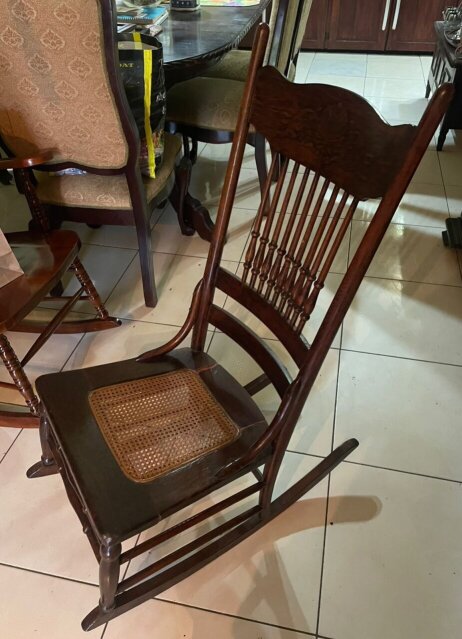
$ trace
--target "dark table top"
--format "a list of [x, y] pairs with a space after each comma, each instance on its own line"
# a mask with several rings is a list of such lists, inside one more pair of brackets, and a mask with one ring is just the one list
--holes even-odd
[[259, 4], [246, 7], [201, 7], [198, 11], [188, 12], [170, 11], [169, 16], [162, 25], [163, 32], [158, 36], [163, 45], [164, 62], [166, 75], [170, 76], [168, 84], [173, 84], [172, 80], [178, 81], [199, 75], [202, 71], [216, 62], [229, 50], [236, 47], [253, 25], [258, 22], [263, 12], [270, 3], [270, 0], [260, 0]]

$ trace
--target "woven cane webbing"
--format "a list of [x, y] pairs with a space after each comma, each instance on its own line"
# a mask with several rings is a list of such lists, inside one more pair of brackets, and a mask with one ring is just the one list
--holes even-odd
[[197, 373], [189, 370], [181, 370], [165, 374], [100, 388], [90, 393], [89, 398], [90, 407], [103, 436], [121, 469], [128, 478], [136, 482], [147, 482], [225, 445], [237, 438], [240, 430], [216, 401]]

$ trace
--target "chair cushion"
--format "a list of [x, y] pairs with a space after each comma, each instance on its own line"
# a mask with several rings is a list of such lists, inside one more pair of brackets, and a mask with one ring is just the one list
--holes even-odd
[[[54, 205], [74, 207], [112, 209], [124, 209], [131, 210], [131, 203], [125, 175], [106, 176], [87, 173], [83, 175], [67, 175], [59, 176], [40, 173], [38, 179], [37, 194], [41, 202]], [[163, 161], [155, 179], [143, 177], [148, 202], [154, 199], [162, 190], [174, 170], [182, 146], [181, 137], [165, 134], [165, 145]]]
[[245, 84], [239, 81], [216, 78], [199, 77], [179, 83], [169, 90], [167, 98], [167, 120], [176, 123], [211, 130], [235, 131], [241, 100]]
[[[66, 463], [68, 474], [73, 477], [84, 504], [90, 514], [100, 539], [104, 534], [122, 540], [157, 523], [167, 514], [175, 511], [218, 487], [216, 475], [228, 462], [239, 457], [253, 445], [267, 427], [264, 417], [252, 399], [235, 379], [206, 354], [185, 348], [174, 351], [149, 363], [130, 360], [90, 368], [43, 376], [37, 380], [36, 387], [50, 420], [51, 427]], [[90, 406], [90, 394], [100, 388], [185, 370], [195, 371], [215, 401], [239, 430], [238, 437], [229, 443], [179, 467], [174, 471], [143, 483], [134, 482], [125, 475], [106, 442]]]
[[203, 77], [209, 77], [233, 80], [244, 82], [246, 81], [251, 55], [251, 51], [235, 49], [226, 54], [218, 63], [214, 65], [203, 74]]

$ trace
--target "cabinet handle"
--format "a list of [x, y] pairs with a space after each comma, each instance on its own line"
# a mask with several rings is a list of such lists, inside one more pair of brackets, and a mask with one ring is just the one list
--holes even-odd
[[386, 0], [386, 1], [383, 18], [382, 23], [382, 30], [385, 31], [387, 25], [390, 8], [390, 0]]
[[392, 26], [392, 30], [395, 30], [397, 25], [399, 15], [400, 11], [401, 0], [397, 0], [394, 14], [393, 19]]

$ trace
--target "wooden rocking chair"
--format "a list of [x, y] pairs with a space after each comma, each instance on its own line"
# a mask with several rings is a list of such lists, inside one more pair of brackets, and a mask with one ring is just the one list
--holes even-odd
[[[120, 322], [108, 314], [93, 284], [78, 257], [80, 242], [78, 235], [71, 231], [48, 231], [48, 219], [32, 193], [27, 193], [36, 231], [7, 233], [6, 237], [25, 273], [0, 289], [0, 356], [13, 382], [0, 382], [0, 387], [14, 389], [20, 392], [25, 401], [29, 411], [0, 410], [0, 426], [19, 427], [39, 427], [39, 401], [25, 372], [24, 367], [54, 333], [80, 333], [96, 331], [118, 326]], [[22, 173], [51, 160], [52, 152], [34, 152], [28, 157], [0, 160], [0, 169], [14, 169], [19, 179]], [[40, 334], [20, 362], [6, 335], [5, 331], [19, 331]], [[49, 322], [30, 321], [25, 317], [43, 300], [60, 300], [64, 302], [62, 307]], [[63, 321], [78, 301], [87, 299], [94, 306], [97, 317], [89, 319]], [[60, 285], [61, 280], [68, 270], [74, 273], [80, 284], [79, 290], [72, 296], [53, 296], [53, 289]]]
[[[359, 443], [354, 439], [345, 442], [276, 499], [272, 492], [289, 439], [325, 357], [398, 204], [450, 100], [451, 88], [445, 85], [434, 96], [419, 125], [388, 126], [364, 99], [344, 89], [322, 85], [292, 85], [273, 68], [261, 67], [269, 29], [263, 24], [258, 30], [214, 234], [203, 279], [196, 288], [187, 320], [173, 340], [132, 360], [41, 377], [36, 384], [44, 407], [41, 419], [43, 459], [29, 470], [30, 477], [60, 472], [70, 500], [81, 521], [100, 566], [100, 603], [81, 623], [85, 631], [98, 626], [162, 592], [218, 557], [279, 515], [331, 472]], [[274, 156], [252, 232], [240, 278], [230, 273], [220, 263], [248, 132], [251, 125], [268, 140]], [[382, 198], [310, 347], [301, 335], [359, 201], [369, 198]], [[228, 335], [254, 358], [264, 373], [243, 387], [203, 350], [209, 324]], [[294, 381], [263, 341], [236, 317], [214, 303], [215, 290], [224, 292], [269, 328], [281, 342], [300, 369]], [[253, 484], [122, 552], [122, 543], [245, 474]], [[118, 579], [122, 565], [219, 513], [220, 521], [215, 527], [131, 575]], [[282, 400], [274, 419], [268, 424], [251, 396], [271, 383]], [[253, 495], [256, 503], [226, 520], [222, 512]], [[192, 348], [176, 348], [192, 332]], [[279, 154], [286, 158], [273, 186]], [[288, 174], [289, 160], [294, 163]]]

